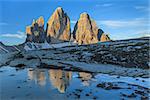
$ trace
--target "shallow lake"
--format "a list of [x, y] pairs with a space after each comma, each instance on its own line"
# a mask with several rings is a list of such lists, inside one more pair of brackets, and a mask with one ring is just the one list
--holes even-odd
[[50, 100], [71, 100], [75, 99], [88, 100], [98, 99], [96, 100], [107, 100], [134, 99], [144, 99], [142, 98], [148, 99], [149, 87], [149, 79], [147, 78], [139, 78], [127, 77], [115, 76], [111, 76], [107, 74], [97, 73], [77, 72], [67, 71], [59, 69], [52, 69], [30, 68], [26, 68], [20, 69], [13, 67], [5, 66], [0, 68], [0, 99], [3, 100]]

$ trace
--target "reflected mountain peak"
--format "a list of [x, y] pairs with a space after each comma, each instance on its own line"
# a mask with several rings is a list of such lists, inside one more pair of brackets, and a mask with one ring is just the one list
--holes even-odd
[[67, 72], [62, 70], [56, 70], [52, 69], [50, 70], [49, 71], [49, 79], [52, 84], [55, 88], [57, 88], [60, 93], [65, 93], [67, 86], [69, 86], [69, 81], [71, 80], [72, 74], [71, 72]]
[[34, 80], [35, 82], [36, 83], [40, 85], [40, 86], [44, 86], [46, 83], [46, 79], [45, 72], [41, 69], [29, 69], [28, 72], [28, 76], [30, 80]]

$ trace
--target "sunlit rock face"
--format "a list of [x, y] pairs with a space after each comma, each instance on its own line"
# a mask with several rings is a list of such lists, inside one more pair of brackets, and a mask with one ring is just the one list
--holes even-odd
[[70, 20], [66, 13], [64, 11], [61, 7], [58, 7], [49, 19], [47, 23], [47, 37], [51, 37], [50, 36], [57, 39], [62, 40], [64, 40], [69, 41], [71, 36], [70, 31], [71, 31], [70, 26]]
[[44, 19], [41, 15], [41, 17], [38, 18], [40, 19], [34, 20], [33, 19], [32, 25], [26, 27], [26, 33], [27, 35], [26, 42], [31, 42], [40, 43], [44, 43], [46, 39], [46, 34], [44, 30]]
[[97, 43], [97, 42], [102, 40], [105, 41], [105, 39], [101, 39], [101, 36], [106, 37], [102, 35], [105, 33], [100, 29], [98, 29], [98, 28], [95, 21], [91, 19], [89, 15], [86, 13], [82, 13], [80, 16], [80, 17], [75, 26], [73, 32], [73, 36], [78, 44], [88, 44]]
[[32, 42], [32, 37], [31, 26], [26, 26], [26, 33], [27, 35], [26, 42]]
[[110, 39], [108, 35], [106, 34], [102, 34], [100, 40], [101, 42], [110, 41]]
[[65, 93], [66, 89], [69, 84], [70, 79], [71, 81], [72, 73], [71, 72], [67, 72], [60, 70], [55, 70], [51, 69], [50, 71], [49, 69], [49, 78], [52, 83], [52, 85], [56, 88], [57, 88], [60, 93]]
[[27, 36], [26, 41], [27, 42], [44, 43], [45, 41], [49, 43], [55, 43], [67, 41], [74, 41], [78, 43], [79, 44], [90, 44], [99, 42], [110, 41], [110, 37], [109, 39], [108, 35], [104, 34], [103, 30], [99, 29], [97, 26], [95, 21], [91, 19], [89, 15], [87, 13], [83, 13], [81, 14], [79, 19], [75, 25], [73, 32], [73, 34], [71, 34], [70, 21], [69, 17], [68, 16], [61, 7], [58, 7], [54, 12], [50, 18], [49, 19], [46, 26], [46, 30], [44, 30], [44, 19], [42, 16], [37, 19], [38, 20], [33, 20], [32, 25], [26, 27], [26, 32]]
[[39, 18], [36, 22], [38, 25], [42, 27], [43, 25], [44, 27], [44, 18], [42, 16], [40, 17]]
[[108, 35], [103, 33], [105, 32], [101, 29], [98, 29], [98, 41], [102, 42], [109, 41], [110, 41], [110, 39]]

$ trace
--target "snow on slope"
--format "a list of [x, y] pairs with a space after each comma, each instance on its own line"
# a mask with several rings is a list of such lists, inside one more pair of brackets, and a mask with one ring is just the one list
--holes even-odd
[[71, 42], [65, 42], [53, 44], [48, 44], [47, 42], [43, 43], [29, 43], [29, 42], [25, 44], [24, 48], [26, 51], [33, 50], [47, 49], [52, 48], [59, 48], [68, 46], [77, 45], [75, 43]]

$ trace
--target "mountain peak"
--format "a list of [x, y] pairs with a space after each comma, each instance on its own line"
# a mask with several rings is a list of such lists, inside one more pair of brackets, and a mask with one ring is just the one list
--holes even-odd
[[80, 14], [80, 19], [84, 18], [89, 19], [90, 18], [88, 13], [84, 12]]
[[44, 24], [44, 20], [43, 16], [41, 16], [35, 21], [37, 22], [39, 26], [43, 26]]
[[64, 11], [62, 7], [58, 7], [54, 12], [53, 15], [56, 15], [54, 14], [59, 15], [63, 15], [64, 13]]
[[64, 9], [61, 7], [57, 7], [56, 10], [58, 11], [62, 11]]
[[40, 43], [44, 43], [44, 42], [46, 39], [46, 35], [44, 29], [44, 19], [41, 15], [37, 20], [33, 19], [32, 25], [26, 27], [26, 33], [27, 35], [26, 42], [33, 42]]
[[88, 44], [97, 43], [99, 41], [109, 41], [109, 39], [106, 35], [102, 34], [105, 32], [102, 31], [100, 32], [97, 26], [95, 21], [90, 18], [89, 13], [88, 15], [85, 11], [84, 13], [80, 14], [80, 17], [75, 26], [73, 32], [73, 36], [78, 44]]
[[26, 38], [27, 43], [29, 41], [38, 43], [42, 43], [45, 41], [47, 41], [49, 43], [53, 41], [52, 37], [55, 40], [70, 41], [70, 40], [72, 36], [72, 40], [74, 40], [79, 44], [87, 44], [96, 43], [99, 41], [108, 41], [110, 40], [107, 34], [106, 36], [103, 31], [100, 29], [98, 27], [95, 21], [92, 19], [91, 18], [87, 12], [85, 12], [81, 13], [79, 18], [74, 28], [73, 33], [71, 36], [71, 31], [70, 20], [67, 14], [63, 9], [62, 7], [58, 7], [53, 13], [51, 17], [49, 19], [47, 23], [46, 30], [45, 32], [44, 27], [44, 20], [43, 16], [40, 16], [37, 20], [33, 19], [32, 25], [26, 27], [27, 39]]
[[71, 34], [70, 29], [70, 20], [66, 13], [65, 13], [61, 7], [58, 7], [49, 19], [47, 23], [47, 35], [52, 37], [55, 38], [62, 40], [68, 40], [69, 42], [70, 36], [70, 32]]
[[86, 12], [84, 12], [80, 14], [80, 18], [90, 17], [88, 16], [90, 15]]

